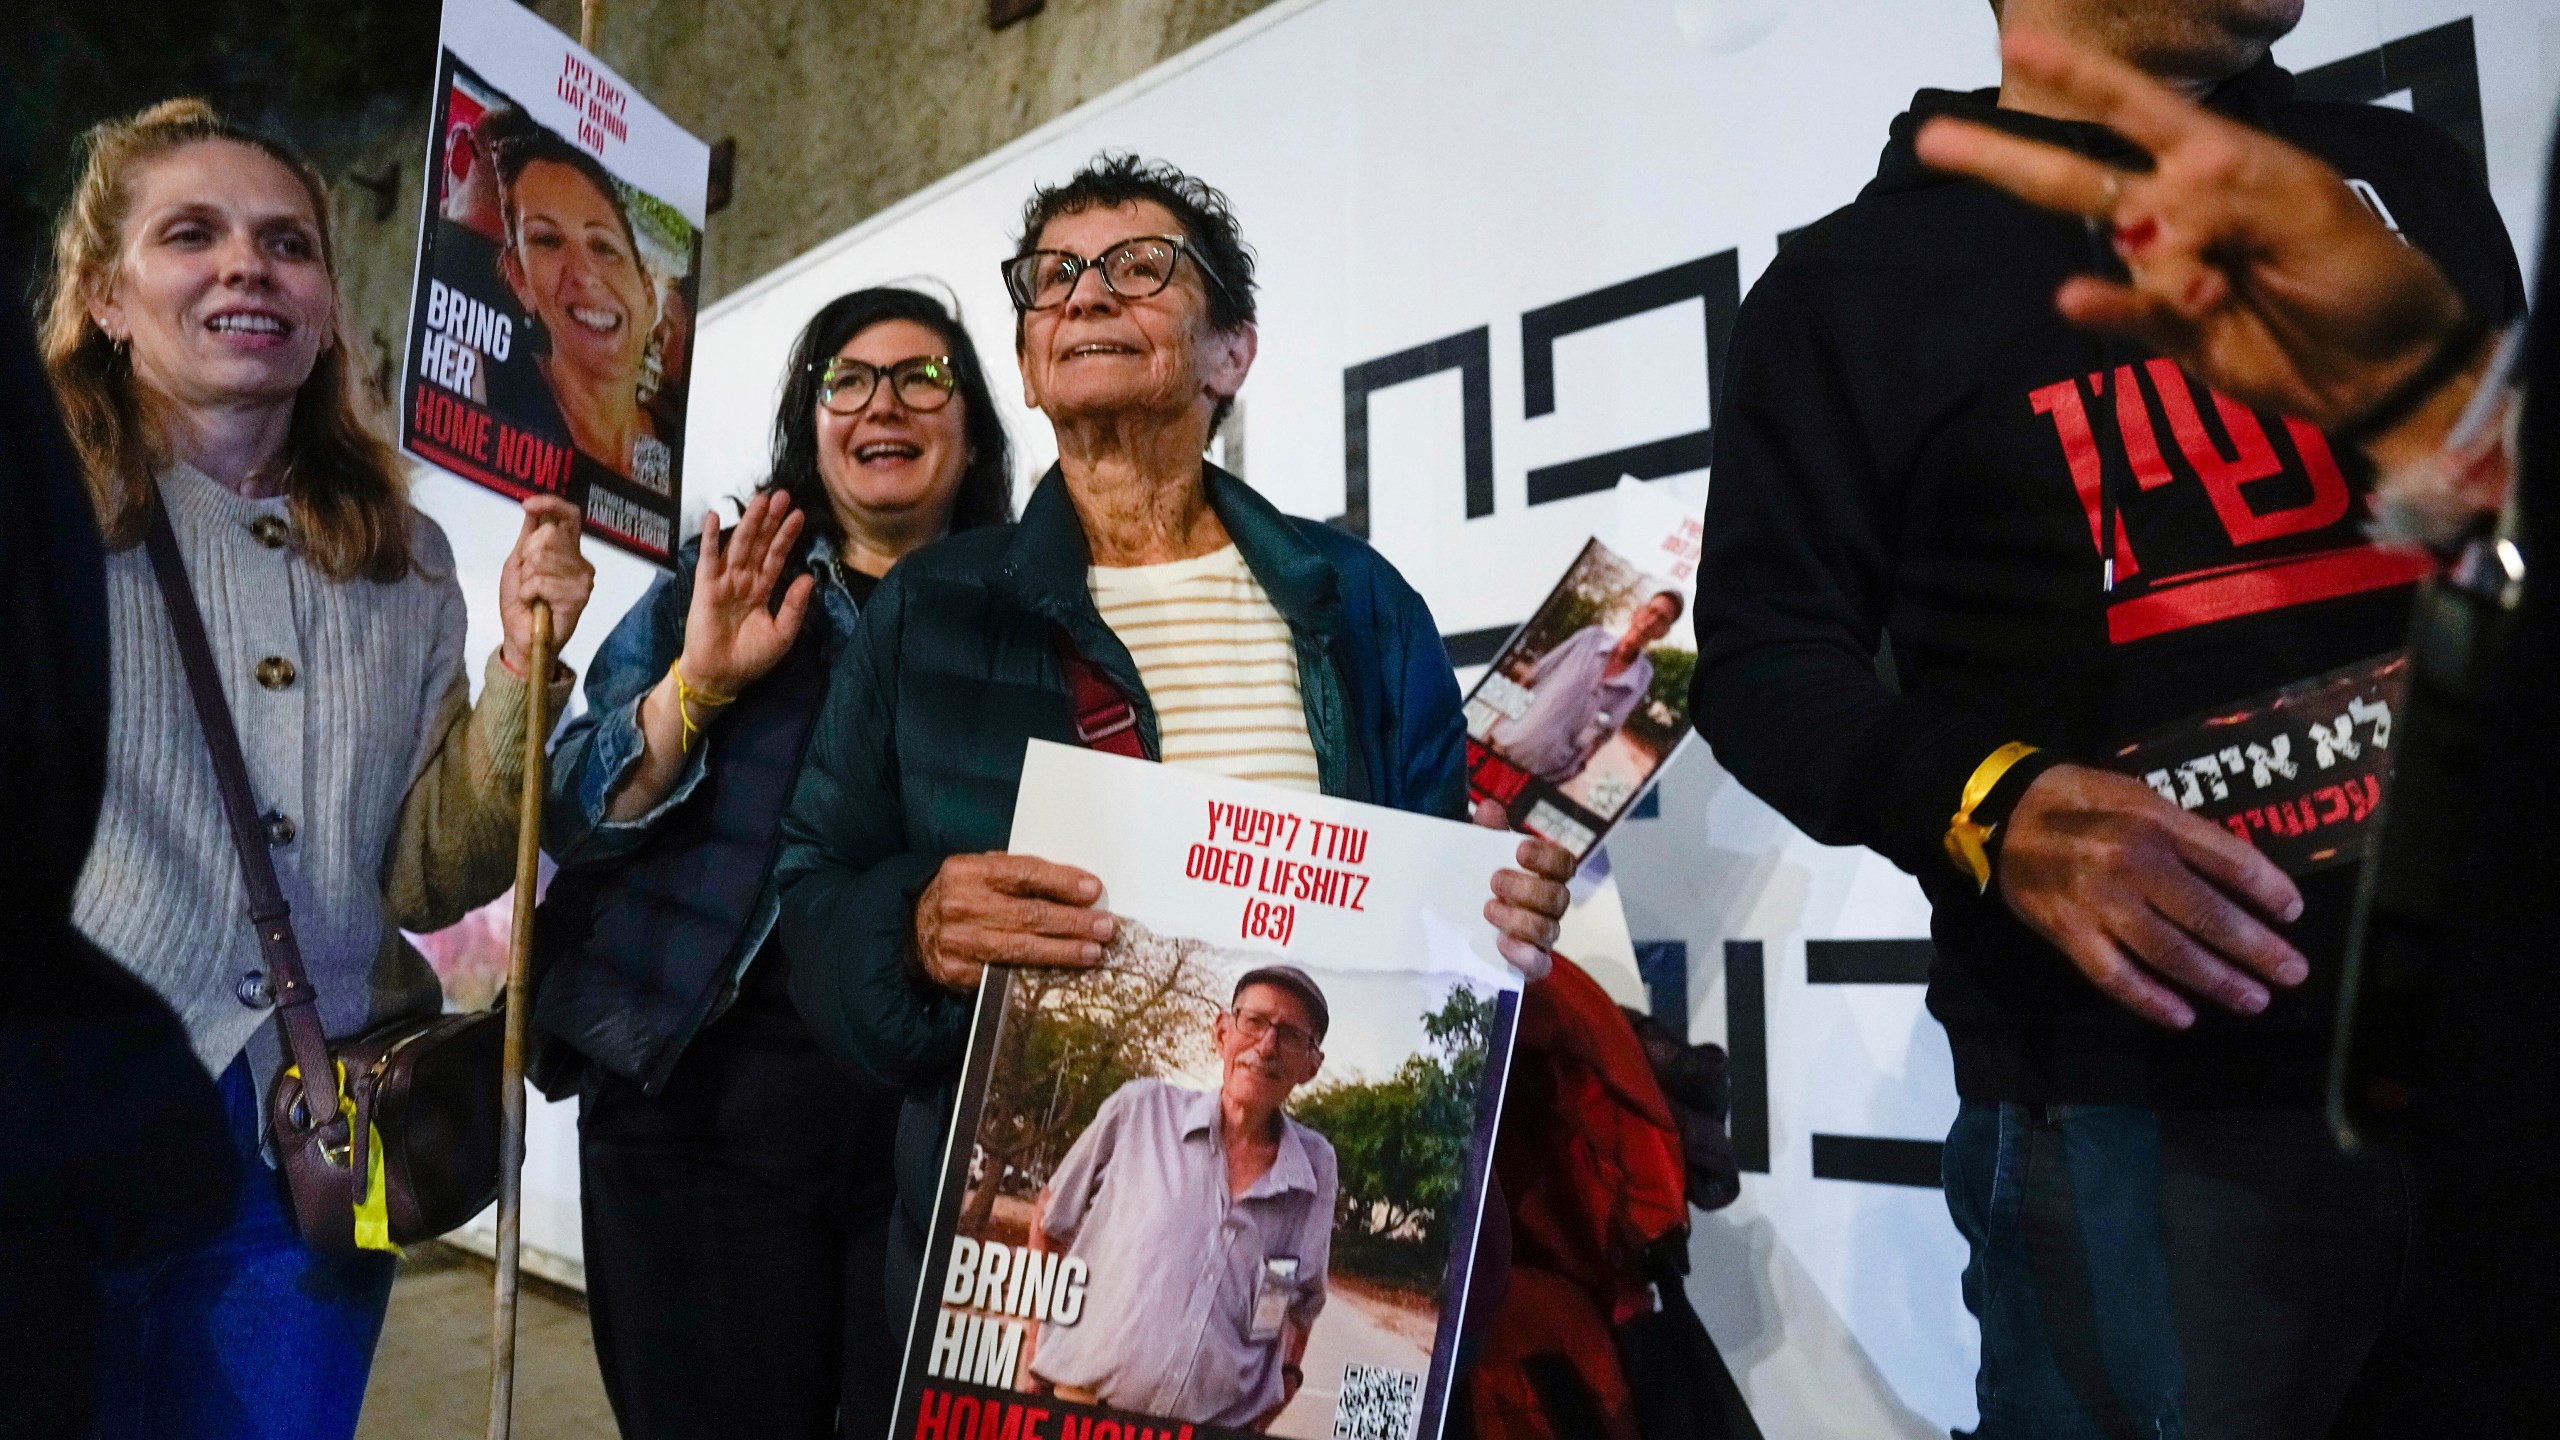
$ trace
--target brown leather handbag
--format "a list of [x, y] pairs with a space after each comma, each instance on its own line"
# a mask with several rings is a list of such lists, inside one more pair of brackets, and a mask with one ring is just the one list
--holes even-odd
[[287, 1053], [285, 1068], [270, 1087], [269, 1138], [285, 1172], [299, 1233], [313, 1249], [343, 1256], [383, 1247], [357, 1241], [357, 1210], [374, 1198], [371, 1181], [379, 1147], [380, 1206], [389, 1244], [412, 1244], [457, 1228], [493, 1202], [498, 1189], [503, 1022], [498, 1011], [393, 1021], [330, 1051], [257, 809], [233, 720], [164, 502], [155, 506], [145, 543], [179, 649], [246, 886]]

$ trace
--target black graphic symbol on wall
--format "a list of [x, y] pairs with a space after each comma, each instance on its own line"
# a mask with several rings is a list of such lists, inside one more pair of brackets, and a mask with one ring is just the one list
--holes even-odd
[[[1740, 300], [1737, 251], [1730, 249], [1525, 313], [1521, 318], [1524, 412], [1531, 420], [1555, 412], [1555, 343], [1563, 337], [1696, 299], [1704, 309], [1703, 342], [1711, 390], [1719, 376]], [[1705, 428], [1527, 472], [1528, 503], [1536, 505], [1612, 488], [1622, 474], [1648, 480], [1707, 468], [1712, 458], [1712, 428]]]
[[1941, 1188], [1942, 1141], [1816, 1133], [1811, 1136], [1811, 1167], [1816, 1178], [1933, 1189]]
[[1330, 522], [1363, 537], [1370, 535], [1369, 399], [1373, 393], [1454, 369], [1461, 373], [1465, 511], [1468, 519], [1491, 514], [1494, 508], [1489, 329], [1480, 327], [1349, 367], [1344, 372], [1345, 434], [1345, 513]]
[[[1494, 448], [1492, 440], [1489, 327], [1482, 326], [1346, 367], [1344, 374], [1345, 510], [1331, 522], [1365, 538], [1371, 531], [1370, 399], [1376, 392], [1456, 369], [1461, 378], [1465, 518], [1474, 519], [1494, 512]], [[1526, 311], [1520, 318], [1526, 418], [1538, 418], [1556, 411], [1555, 349], [1559, 339], [1695, 299], [1703, 306], [1702, 342], [1711, 392], [1718, 383], [1740, 299], [1738, 252], [1730, 249]], [[1539, 468], [1527, 474], [1528, 503], [1537, 505], [1610, 488], [1622, 473], [1648, 479], [1705, 468], [1712, 457], [1711, 427]]]
[[[1769, 1063], [1764, 942], [1758, 940], [1731, 939], [1724, 942], [1728, 1067], [1732, 1095], [1728, 1127], [1739, 1168], [1747, 1172], [1770, 1173]], [[1938, 1188], [1941, 1141], [1816, 1133], [1811, 1138], [1811, 1168], [1815, 1178], [1930, 1188]], [[1812, 984], [1925, 984], [1934, 953], [1930, 942], [1923, 939], [1808, 940], [1807, 979]]]
[[1489, 664], [1500, 652], [1502, 645], [1519, 626], [1514, 624], [1446, 634], [1442, 638], [1452, 666], [1460, 668]]
[[1633, 946], [1638, 973], [1647, 995], [1649, 1013], [1684, 1031], [1688, 1014], [1687, 947], [1685, 942], [1675, 941], [1636, 941]]
[[2307, 100], [2357, 104], [2370, 103], [2403, 90], [2410, 92], [2412, 111], [2446, 132], [2471, 155], [2484, 182], [2488, 165], [2475, 36], [2471, 19], [2466, 17], [2300, 73], [2296, 78], [2296, 94]]
[[[1938, 1189], [1942, 1142], [1935, 1140], [1815, 1133], [1811, 1138], [1811, 1168], [1815, 1178]], [[1808, 984], [1862, 984], [1925, 985], [1934, 956], [1932, 942], [1924, 939], [1816, 939], [1806, 941]]]
[[1731, 1106], [1728, 1128], [1738, 1166], [1742, 1171], [1766, 1174], [1770, 1169], [1770, 1134], [1767, 1030], [1763, 944], [1756, 940], [1726, 940], [1724, 948], [1728, 1067], [1731, 1084]]
[[[1729, 249], [1537, 308], [1521, 315], [1524, 409], [1531, 420], [1556, 411], [1554, 346], [1566, 336], [1697, 298], [1704, 307], [1703, 336], [1711, 396], [1721, 390], [1726, 352], [1741, 298], [1737, 252]], [[2487, 153], [2473, 22], [2466, 17], [2297, 74], [2297, 93], [2310, 100], [2365, 104], [2407, 90], [2413, 111], [2451, 134], [2486, 176]], [[1375, 392], [1452, 369], [1461, 371], [1466, 519], [1490, 515], [1494, 509], [1488, 327], [1479, 327], [1345, 368], [1345, 512], [1333, 522], [1364, 537], [1369, 534], [1368, 398]], [[1712, 422], [1705, 428], [1531, 470], [1526, 480], [1532, 506], [1606, 489], [1623, 473], [1647, 479], [1705, 468], [1712, 462]], [[1457, 664], [1481, 663], [1454, 654], [1466, 636], [1449, 638]], [[1801, 233], [1801, 227], [1778, 236], [1780, 247]]]
[[1807, 940], [1808, 984], [1891, 984], [1926, 985], [1935, 949], [1927, 939], [1876, 939], [1832, 940]]

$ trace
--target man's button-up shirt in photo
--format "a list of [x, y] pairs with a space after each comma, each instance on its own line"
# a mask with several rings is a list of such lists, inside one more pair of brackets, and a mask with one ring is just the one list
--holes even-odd
[[1283, 1392], [1279, 1338], [1251, 1339], [1256, 1300], [1269, 1260], [1296, 1260], [1294, 1290], [1286, 1315], [1301, 1326], [1311, 1325], [1323, 1306], [1337, 1179], [1335, 1151], [1322, 1136], [1286, 1116], [1275, 1162], [1238, 1198], [1229, 1195], [1218, 1095], [1139, 1078], [1107, 1099], [1050, 1181], [1042, 1228], [1089, 1267], [1085, 1301], [1076, 1325], [1043, 1324], [1031, 1368], [1053, 1384], [1093, 1391], [1109, 1406], [1203, 1424], [1243, 1426], [1279, 1402]]
[[1641, 654], [1616, 676], [1607, 675], [1607, 661], [1622, 637], [1594, 624], [1557, 643], [1536, 664], [1526, 682], [1532, 693], [1526, 710], [1519, 718], [1498, 722], [1487, 738], [1509, 760], [1550, 783], [1562, 783], [1578, 773], [1602, 744], [1621, 727], [1650, 691], [1655, 669]]

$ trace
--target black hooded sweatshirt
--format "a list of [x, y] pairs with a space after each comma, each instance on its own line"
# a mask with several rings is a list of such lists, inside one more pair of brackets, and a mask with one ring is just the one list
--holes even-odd
[[[2286, 932], [2312, 963], [2312, 980], [2246, 1020], [2201, 1003], [2191, 1031], [2163, 1032], [2120, 1010], [1948, 860], [1941, 843], [1968, 777], [1997, 746], [2017, 739], [2090, 764], [2124, 738], [2402, 645], [2420, 561], [2367, 544], [2365, 467], [2305, 423], [2243, 408], [2138, 347], [2071, 329], [2054, 311], [2054, 291], [2068, 275], [2116, 267], [2102, 235], [1919, 163], [1912, 140], [1926, 117], [1957, 114], [2116, 161], [2139, 158], [2110, 131], [1995, 109], [1996, 92], [1922, 91], [1894, 125], [1876, 178], [1855, 201], [1789, 241], [1742, 305], [1725, 369], [1697, 602], [1696, 724], [1728, 771], [1819, 842], [1866, 845], [1918, 876], [1932, 903], [1936, 954], [1927, 1001], [1950, 1032], [1959, 1094], [1976, 1103], [2309, 1104], [2319, 1096], [2355, 866], [2304, 878], [2305, 915]], [[2209, 104], [2326, 159], [2492, 321], [2520, 312], [2524, 294], [2508, 238], [2473, 159], [2434, 126], [2395, 109], [2297, 101], [2289, 74], [2268, 61], [2217, 89]], [[2112, 590], [2100, 558], [2101, 516], [2118, 532]]]

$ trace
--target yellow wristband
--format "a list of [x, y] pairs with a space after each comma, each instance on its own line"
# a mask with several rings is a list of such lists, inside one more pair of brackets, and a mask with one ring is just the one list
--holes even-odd
[[1959, 809], [1951, 818], [1950, 827], [1944, 837], [1944, 849], [1957, 868], [1975, 879], [1979, 888], [1987, 892], [1993, 872], [1987, 846], [1995, 827], [1977, 823], [1972, 815], [2012, 767], [2039, 748], [2022, 742], [2010, 742], [1998, 748], [1976, 767], [1963, 788]]
[[702, 730], [693, 717], [692, 708], [698, 706], [705, 710], [717, 709], [735, 702], [736, 696], [723, 696], [693, 687], [687, 683], [681, 673], [680, 662], [671, 662], [669, 674], [676, 687], [680, 725], [680, 752], [689, 752], [693, 740]]

